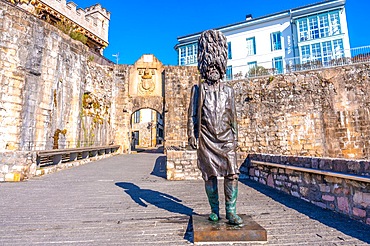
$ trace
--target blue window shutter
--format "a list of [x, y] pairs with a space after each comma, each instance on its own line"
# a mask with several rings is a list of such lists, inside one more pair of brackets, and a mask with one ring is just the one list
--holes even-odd
[[256, 46], [255, 37], [253, 37], [253, 42], [254, 54], [256, 54]]
[[228, 42], [228, 59], [232, 59], [231, 45], [231, 42]]

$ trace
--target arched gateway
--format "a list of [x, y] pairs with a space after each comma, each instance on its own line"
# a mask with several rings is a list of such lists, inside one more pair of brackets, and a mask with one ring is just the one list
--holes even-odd
[[[181, 146], [185, 145], [187, 141], [186, 126], [187, 109], [190, 98], [190, 90], [193, 85], [199, 82], [199, 74], [196, 67], [174, 66], [164, 66], [153, 54], [146, 54], [141, 57], [131, 66], [120, 65], [116, 66], [115, 76], [119, 84], [119, 89], [117, 93], [116, 107], [117, 109], [116, 113], [117, 125], [115, 136], [116, 143], [122, 145], [122, 152], [128, 152], [133, 146], [132, 142], [136, 140], [136, 145], [146, 147], [154, 146], [159, 143], [169, 146]], [[148, 109], [152, 109], [151, 116], [151, 120], [147, 120]], [[137, 141], [138, 136], [143, 138], [141, 143]], [[142, 124], [135, 125], [135, 121]], [[142, 128], [142, 134], [139, 132]]]
[[160, 113], [163, 113], [163, 104], [164, 100], [162, 72], [163, 72], [163, 65], [157, 58], [150, 54], [151, 55], [144, 55], [130, 68], [129, 83], [128, 93], [132, 103], [132, 112], [136, 111], [143, 108], [150, 108], [155, 110]]
[[157, 58], [150, 54], [151, 55], [143, 55], [130, 69], [129, 75], [128, 94], [131, 103], [130, 118], [130, 146], [131, 150], [137, 147], [152, 147], [162, 143], [163, 137], [163, 117], [164, 105], [163, 80], [162, 76], [163, 70], [163, 65]]

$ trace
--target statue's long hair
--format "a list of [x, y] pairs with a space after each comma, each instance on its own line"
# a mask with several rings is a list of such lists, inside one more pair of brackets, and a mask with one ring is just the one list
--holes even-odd
[[226, 72], [227, 64], [227, 52], [228, 50], [226, 37], [218, 30], [207, 30], [202, 33], [198, 41], [198, 56], [197, 54], [198, 62], [198, 68], [201, 74], [202, 78], [206, 78], [207, 67], [213, 64], [219, 69], [221, 77], [222, 78]]

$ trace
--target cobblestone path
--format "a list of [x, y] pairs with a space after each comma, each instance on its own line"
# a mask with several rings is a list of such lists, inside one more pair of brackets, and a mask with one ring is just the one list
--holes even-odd
[[[165, 174], [165, 157], [158, 153], [141, 153], [137, 154], [117, 156], [20, 183], [0, 183], [0, 245], [15, 246], [20, 245], [192, 245], [191, 224], [188, 216], [193, 212], [201, 214], [208, 213], [208, 207], [202, 181], [168, 181], [163, 178]], [[351, 220], [345, 217], [275, 191], [252, 181], [241, 181], [239, 187], [238, 212], [252, 215], [253, 219], [266, 229], [268, 234], [268, 242], [264, 245], [370, 245], [370, 227]], [[243, 244], [244, 245], [262, 245], [255, 243]], [[223, 195], [219, 198], [223, 201]], [[220, 207], [224, 212], [224, 206]]]

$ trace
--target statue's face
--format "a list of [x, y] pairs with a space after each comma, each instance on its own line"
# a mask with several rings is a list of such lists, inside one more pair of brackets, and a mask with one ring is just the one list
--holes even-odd
[[220, 80], [221, 76], [220, 77], [220, 72], [215, 65], [210, 65], [208, 69], [206, 75], [207, 73], [207, 80], [214, 82], [216, 82]]

